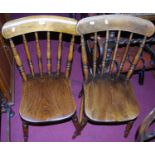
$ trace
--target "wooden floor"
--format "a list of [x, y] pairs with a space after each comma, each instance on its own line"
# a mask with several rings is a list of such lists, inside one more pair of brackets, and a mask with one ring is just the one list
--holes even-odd
[[68, 80], [64, 77], [47, 77], [43, 78], [40, 78], [30, 79], [26, 82], [23, 83], [23, 91], [22, 100], [20, 106], [20, 114], [23, 119], [30, 122], [40, 122], [44, 121], [45, 122], [61, 120], [70, 117], [74, 114], [76, 109], [76, 105], [72, 96], [71, 91], [70, 81]]
[[134, 119], [138, 116], [139, 112], [139, 107], [136, 100], [131, 86], [129, 82], [125, 83], [120, 81], [112, 81], [104, 79], [99, 78], [97, 80], [89, 82], [90, 83], [84, 85], [84, 89], [85, 99], [84, 98], [85, 106], [85, 113], [87, 117], [94, 121], [103, 122], [117, 122], [126, 121]]

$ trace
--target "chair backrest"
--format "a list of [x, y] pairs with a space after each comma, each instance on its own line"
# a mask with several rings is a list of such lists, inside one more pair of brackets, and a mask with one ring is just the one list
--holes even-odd
[[50, 37], [51, 32], [55, 32], [59, 33], [59, 37], [57, 55], [57, 60], [56, 71], [57, 75], [59, 75], [61, 71], [61, 67], [62, 47], [63, 35], [64, 33], [70, 35], [71, 37], [68, 55], [66, 68], [65, 72], [65, 76], [68, 78], [70, 74], [72, 61], [73, 57], [74, 45], [75, 35], [77, 34], [76, 30], [76, 26], [77, 22], [76, 20], [64, 17], [56, 16], [27, 16], [29, 17], [25, 17], [18, 19], [12, 20], [4, 24], [2, 28], [2, 33], [4, 37], [4, 38], [9, 39], [10, 43], [16, 63], [23, 79], [25, 82], [27, 79], [27, 75], [24, 69], [20, 56], [18, 52], [15, 44], [13, 40], [14, 37], [18, 36], [22, 36], [25, 52], [25, 54], [27, 58], [29, 67], [31, 74], [34, 78], [35, 74], [33, 63], [31, 55], [31, 51], [28, 45], [26, 34], [30, 33], [34, 33], [35, 39], [36, 53], [37, 57], [40, 76], [43, 76], [43, 70], [42, 53], [39, 41], [39, 37], [38, 33], [41, 31], [46, 33], [47, 43], [46, 51], [47, 67], [48, 75], [51, 75], [52, 69], [51, 63], [52, 61], [51, 45], [50, 40], [51, 42], [51, 35]]
[[[94, 42], [93, 53], [93, 77], [97, 76], [96, 75], [97, 67], [97, 57], [98, 45], [102, 45], [102, 47], [98, 50], [104, 49], [102, 57], [101, 70], [100, 74], [104, 76], [105, 73], [109, 75], [113, 75], [113, 71], [115, 66], [115, 61], [117, 61], [117, 56], [119, 55], [119, 43], [121, 39], [127, 38], [127, 43], [122, 55], [119, 59], [122, 61], [118, 62], [118, 66], [119, 66], [115, 77], [119, 78], [123, 70], [124, 65], [127, 60], [127, 57], [129, 53], [130, 43], [133, 38], [139, 36], [139, 34], [142, 39], [142, 41], [137, 51], [132, 60], [126, 76], [124, 79], [129, 80], [137, 64], [142, 52], [143, 47], [145, 44], [146, 38], [151, 36], [154, 32], [155, 29], [153, 23], [149, 22], [151, 21], [146, 20], [136, 17], [124, 15], [102, 15], [98, 16], [88, 17], [79, 21], [77, 25], [77, 31], [81, 36], [82, 58], [83, 68], [85, 80], [87, 80], [89, 76], [88, 65], [88, 60], [86, 49], [86, 40], [89, 38], [93, 38]], [[116, 35], [114, 41], [115, 39], [115, 44], [111, 54], [109, 66], [107, 64], [107, 60], [108, 50], [110, 42], [110, 38], [109, 36], [111, 32], [115, 32]], [[102, 38], [103, 43], [99, 42], [102, 40], [99, 38]], [[107, 71], [107, 66], [109, 67], [108, 72]]]

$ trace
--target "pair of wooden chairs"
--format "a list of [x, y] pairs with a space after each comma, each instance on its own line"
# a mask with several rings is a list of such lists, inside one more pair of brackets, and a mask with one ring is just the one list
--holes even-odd
[[[127, 136], [131, 128], [134, 121], [137, 117], [139, 113], [139, 108], [129, 80], [137, 64], [143, 49], [147, 37], [150, 37], [154, 32], [154, 25], [149, 21], [135, 17], [133, 17], [122, 15], [100, 15], [102, 16], [97, 16], [85, 18], [77, 22], [76, 20], [68, 18], [56, 16], [32, 16], [10, 21], [4, 24], [2, 31], [4, 38], [9, 39], [10, 43], [16, 63], [23, 80], [22, 97], [19, 112], [23, 122], [24, 141], [28, 141], [28, 125], [59, 121], [71, 118], [76, 129], [73, 138], [79, 135], [86, 124], [88, 120], [101, 123], [105, 122], [114, 123], [126, 122], [127, 126], [125, 132], [125, 136]], [[80, 113], [80, 121], [76, 114], [76, 105], [71, 92], [70, 75], [73, 58], [74, 48], [75, 36], [79, 37], [80, 34], [82, 51], [82, 62], [84, 79], [83, 86], [83, 92]], [[139, 48], [135, 51], [135, 55], [128, 68], [128, 72], [125, 77], [122, 73], [124, 64], [126, 61], [130, 46], [130, 42], [133, 37], [137, 37], [137, 34], [144, 38]], [[26, 74], [19, 53], [18, 53], [14, 39], [17, 36], [21, 36], [23, 40], [23, 43], [30, 71], [30, 74]], [[88, 38], [94, 36], [93, 65], [93, 73], [89, 75], [85, 43]], [[39, 74], [34, 69], [31, 53], [31, 49], [28, 45], [27, 35], [34, 35], [36, 52], [38, 62]], [[53, 59], [50, 40], [51, 40], [53, 32], [58, 33], [58, 43], [56, 70], [55, 73], [52, 66]], [[64, 36], [67, 34], [71, 44], [68, 46], [68, 53], [65, 72], [61, 71], [62, 48]], [[47, 40], [46, 54], [47, 74], [43, 70], [43, 61], [42, 57], [43, 53], [40, 46], [39, 37], [40, 31], [45, 32]], [[106, 61], [109, 38], [109, 31], [116, 31], [117, 34], [115, 47], [109, 60], [110, 64]], [[97, 54], [97, 48], [98, 36], [103, 36], [104, 39], [102, 43], [103, 53], [102, 58], [102, 70], [98, 73], [97, 71], [96, 59], [101, 56]], [[121, 37], [128, 37], [128, 41], [127, 46], [123, 50], [122, 58], [118, 62], [117, 53], [119, 49], [119, 41]]]

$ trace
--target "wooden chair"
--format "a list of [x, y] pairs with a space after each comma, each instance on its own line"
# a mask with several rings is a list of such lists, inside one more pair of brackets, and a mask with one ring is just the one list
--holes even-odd
[[[76, 105], [71, 92], [71, 84], [69, 79], [70, 75], [73, 57], [74, 49], [74, 43], [76, 32], [76, 27], [77, 21], [72, 19], [63, 17], [55, 16], [30, 16], [10, 21], [4, 24], [2, 31], [4, 38], [9, 39], [10, 43], [16, 63], [20, 73], [23, 80], [22, 87], [22, 97], [19, 112], [23, 122], [24, 141], [28, 141], [28, 125], [36, 123], [46, 123], [64, 120], [70, 118], [71, 118], [76, 129], [78, 126], [78, 119], [76, 113]], [[24, 67], [19, 54], [16, 47], [15, 41], [13, 39], [17, 36], [22, 36], [25, 53], [30, 71], [31, 75], [27, 75], [24, 69]], [[31, 51], [28, 45], [28, 41], [27, 37], [29, 32], [34, 36], [35, 40], [36, 52], [38, 62], [39, 74], [36, 73], [33, 65], [34, 61], [32, 60]], [[56, 72], [53, 71], [52, 63], [53, 61], [50, 41], [52, 40], [52, 32], [58, 33], [59, 36], [58, 45], [57, 57]], [[70, 41], [70, 45], [68, 47], [68, 56], [67, 61], [66, 68], [65, 72], [62, 72], [61, 66], [63, 38], [64, 34], [67, 35]], [[43, 53], [40, 46], [39, 39], [39, 35], [40, 31], [46, 35], [47, 43], [46, 54], [47, 66], [46, 64], [47, 73], [44, 72], [43, 68], [43, 64], [42, 57]]]
[[155, 120], [155, 108], [153, 108], [150, 113], [146, 116], [139, 127], [137, 131], [136, 137], [136, 141], [139, 142], [147, 141], [151, 140], [155, 138], [155, 130], [151, 131], [153, 130], [149, 131], [150, 126], [153, 125], [153, 124]]
[[[77, 31], [81, 36], [82, 57], [83, 71], [84, 77], [82, 102], [81, 104], [80, 121], [81, 127], [73, 135], [74, 139], [82, 130], [89, 120], [90, 121], [98, 123], [127, 123], [125, 131], [124, 136], [127, 137], [135, 119], [136, 119], [139, 113], [139, 107], [136, 100], [132, 87], [129, 80], [130, 79], [135, 68], [141, 55], [144, 44], [145, 44], [146, 38], [151, 36], [154, 32], [154, 25], [149, 21], [136, 17], [127, 16], [123, 15], [102, 15], [98, 16], [88, 17], [79, 21], [77, 25]], [[90, 63], [88, 66], [88, 59], [86, 51], [86, 42], [90, 37], [94, 37], [93, 62], [93, 68], [92, 75], [89, 71]], [[134, 37], [138, 36], [143, 37], [142, 42], [139, 47], [134, 53], [134, 57], [131, 62], [127, 62], [128, 53], [131, 52], [130, 46], [130, 42]], [[114, 48], [111, 53], [108, 60], [106, 59], [107, 55], [107, 51], [109, 44], [109, 33], [114, 30], [117, 34]], [[104, 35], [104, 38], [101, 49], [103, 54], [101, 58], [102, 62], [101, 70], [99, 72], [98, 70], [96, 61], [100, 56], [97, 50], [97, 44], [101, 35], [102, 39]], [[123, 49], [119, 46], [119, 39], [128, 37], [128, 42], [125, 48]], [[123, 73], [125, 63], [128, 63], [128, 72], [125, 76]], [[120, 54], [118, 60], [118, 53], [123, 52], [120, 60]]]

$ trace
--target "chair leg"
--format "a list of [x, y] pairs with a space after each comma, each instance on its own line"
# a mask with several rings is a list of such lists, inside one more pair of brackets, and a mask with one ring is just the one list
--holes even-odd
[[82, 122], [81, 121], [80, 126], [78, 130], [76, 130], [72, 138], [74, 139], [81, 134], [81, 132], [84, 128], [86, 125], [88, 121], [89, 120], [85, 117], [83, 117]]
[[28, 140], [28, 124], [24, 121], [22, 121], [23, 131], [24, 138], [24, 142], [27, 142]]
[[126, 138], [127, 138], [134, 123], [134, 120], [132, 120], [128, 122], [125, 129], [124, 136]]
[[142, 85], [144, 84], [144, 71], [140, 71], [139, 74], [139, 84]]
[[76, 129], [77, 130], [78, 130], [80, 125], [79, 122], [78, 118], [76, 114], [75, 113], [72, 117], [72, 121], [74, 126]]

